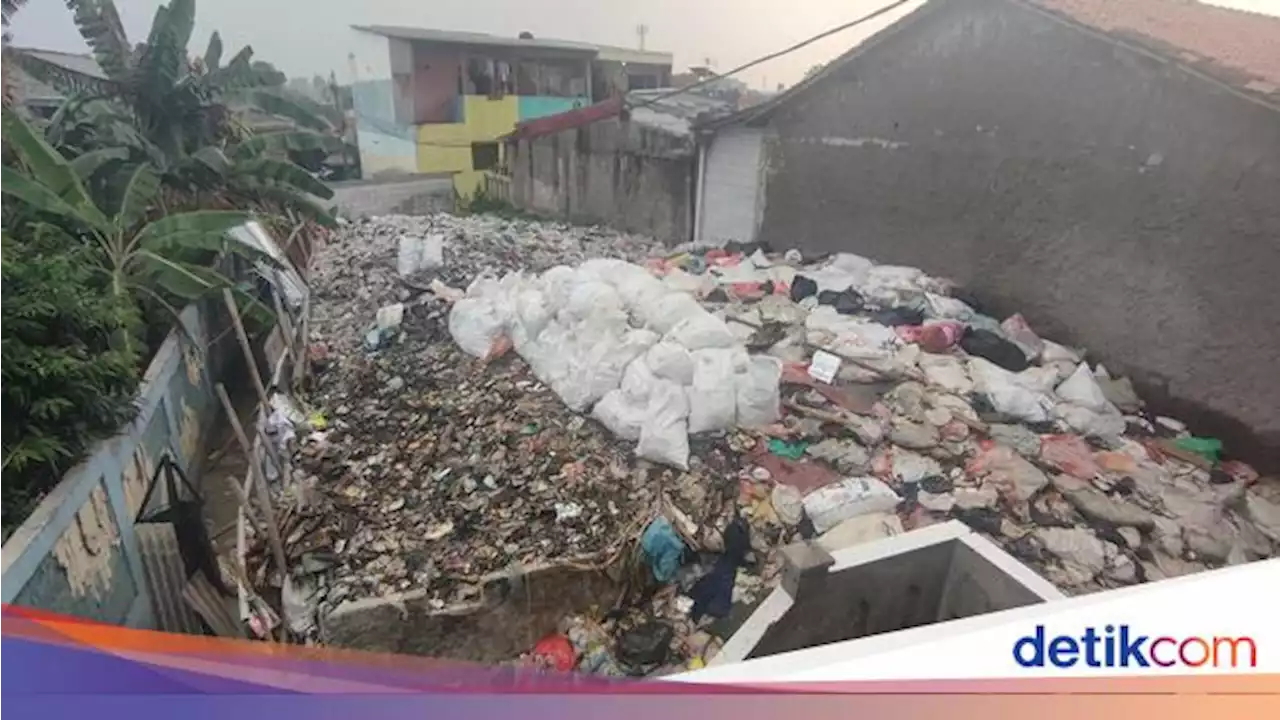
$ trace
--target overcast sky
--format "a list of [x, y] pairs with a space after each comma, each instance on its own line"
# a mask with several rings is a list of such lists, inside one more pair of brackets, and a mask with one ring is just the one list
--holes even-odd
[[[677, 71], [709, 59], [722, 71], [787, 46], [890, 3], [886, 0], [644, 0], [634, 3], [617, 0], [253, 0], [199, 0], [191, 51], [202, 53], [212, 30], [221, 32], [226, 56], [248, 43], [254, 48], [255, 58], [269, 61], [291, 76], [307, 76], [337, 71], [340, 79], [346, 64], [348, 26], [352, 24], [388, 24], [471, 31], [513, 36], [526, 29], [537, 36], [633, 47], [638, 46], [637, 24], [648, 25], [646, 48], [673, 52]], [[33, 0], [16, 15], [11, 28], [15, 45], [78, 52], [86, 50], [61, 0]], [[855, 28], [744, 73], [741, 78], [757, 89], [797, 81], [811, 65], [829, 60], [891, 18]], [[159, 0], [115, 0], [132, 42], [143, 41]], [[1280, 15], [1280, 0], [1210, 0], [1212, 4]]]

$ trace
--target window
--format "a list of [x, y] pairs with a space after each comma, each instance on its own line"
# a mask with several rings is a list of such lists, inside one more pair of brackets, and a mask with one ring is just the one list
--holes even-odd
[[475, 170], [487, 170], [497, 167], [499, 160], [499, 145], [495, 142], [486, 142], [484, 143], [473, 143], [471, 147], [472, 161], [472, 168]]

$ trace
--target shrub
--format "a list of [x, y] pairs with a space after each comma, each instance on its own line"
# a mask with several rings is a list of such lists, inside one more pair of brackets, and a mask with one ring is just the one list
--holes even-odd
[[34, 504], [75, 464], [94, 441], [114, 433], [135, 414], [134, 398], [140, 379], [138, 354], [112, 345], [112, 335], [137, 330], [136, 310], [128, 298], [113, 297], [92, 247], [67, 243], [64, 233], [36, 233], [30, 237], [3, 237], [2, 250], [3, 301], [0, 305], [2, 344], [3, 479], [1, 504], [4, 537], [27, 516]]

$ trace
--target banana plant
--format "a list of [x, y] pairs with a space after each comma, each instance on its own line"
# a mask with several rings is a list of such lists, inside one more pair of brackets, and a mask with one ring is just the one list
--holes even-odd
[[[211, 262], [230, 252], [256, 262], [276, 263], [268, 254], [229, 235], [229, 231], [253, 218], [247, 212], [207, 210], [169, 214], [158, 213], [161, 181], [150, 164], [140, 163], [130, 168], [116, 204], [105, 209], [92, 197], [73, 163], [63, 158], [22, 117], [6, 109], [3, 114], [3, 137], [21, 167], [3, 166], [0, 192], [16, 201], [20, 221], [14, 225], [32, 232], [61, 233], [80, 238], [95, 246], [114, 295], [139, 303], [144, 297], [156, 302], [176, 316], [178, 311], [169, 298], [190, 302], [227, 287], [237, 289], [234, 282], [210, 266]], [[241, 291], [241, 303], [260, 320], [270, 321], [271, 310]], [[124, 335], [118, 341], [127, 344], [134, 340]]]

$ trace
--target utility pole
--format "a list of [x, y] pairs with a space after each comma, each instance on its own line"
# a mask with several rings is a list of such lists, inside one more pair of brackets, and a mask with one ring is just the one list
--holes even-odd
[[639, 48], [641, 51], [645, 50], [645, 39], [648, 33], [649, 29], [647, 25], [642, 23], [637, 25], [635, 29], [639, 42]]

